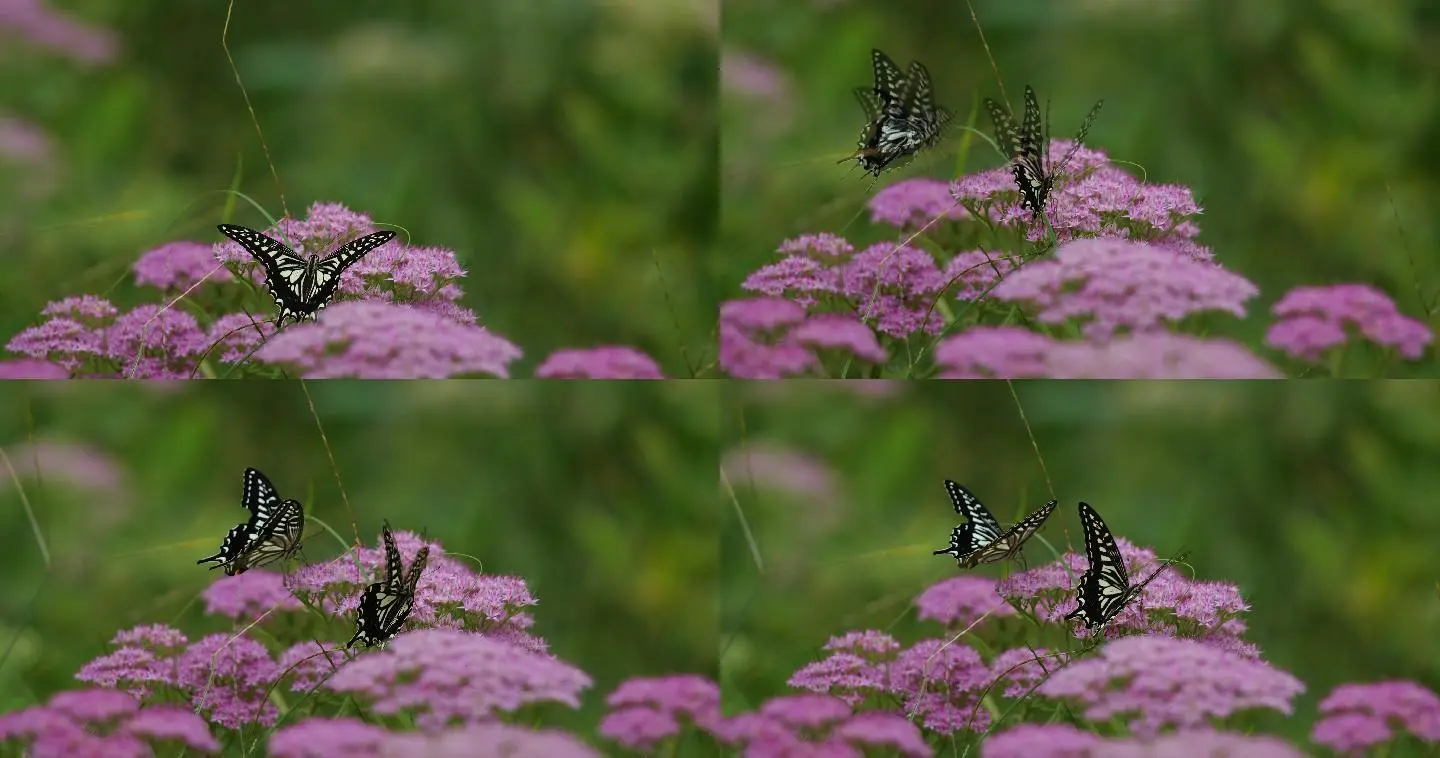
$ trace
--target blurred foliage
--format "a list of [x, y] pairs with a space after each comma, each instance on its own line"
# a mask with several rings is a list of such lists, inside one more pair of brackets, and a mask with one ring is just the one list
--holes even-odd
[[[725, 406], [726, 448], [791, 449], [829, 464], [838, 496], [822, 497], [780, 488], [726, 467], [736, 497], [728, 508], [722, 541], [721, 668], [728, 713], [785, 691], [785, 681], [831, 637], [851, 629], [889, 629], [905, 642], [940, 634], [938, 624], [916, 622], [911, 602], [924, 588], [957, 571], [952, 558], [930, 554], [945, 546], [956, 519], [941, 482], [947, 477], [962, 482], [986, 502], [1002, 522], [1010, 523], [1054, 497], [1062, 504], [1026, 552], [1032, 567], [1067, 549], [1084, 552], [1075, 504], [1082, 499], [1097, 507], [1115, 532], [1166, 557], [1188, 549], [1195, 577], [1237, 583], [1252, 608], [1244, 617], [1266, 660], [1302, 678], [1308, 689], [1282, 731], [1302, 738], [1319, 699], [1339, 682], [1407, 678], [1440, 690], [1440, 605], [1433, 545], [1440, 523], [1433, 493], [1440, 489], [1440, 385], [1418, 382], [1210, 383], [1015, 382], [1023, 418], [1005, 382], [866, 383], [870, 392], [842, 391], [835, 383], [789, 382], [779, 386], [729, 385]], [[978, 571], [997, 577], [1006, 569], [993, 565]], [[758, 570], [747, 531], [761, 555]]]
[[[857, 0], [776, 4], [754, 0], [726, 0], [722, 43], [727, 79], [722, 98], [722, 255], [716, 255], [712, 277], [726, 287], [722, 299], [736, 297], [745, 274], [772, 260], [779, 241], [804, 232], [841, 230], [864, 245], [895, 232], [868, 226], [860, 215], [868, 195], [884, 185], [915, 176], [951, 177], [1000, 165], [1002, 159], [983, 139], [962, 129], [968, 123], [990, 136], [991, 126], [979, 103], [987, 95], [1018, 106], [1023, 85], [1032, 83], [1050, 107], [1051, 136], [1070, 139], [1093, 102], [1104, 97], [1105, 105], [1087, 140], [1137, 176], [1191, 187], [1205, 212], [1200, 239], [1227, 266], [1262, 288], [1245, 323], [1223, 320], [1215, 331], [1256, 345], [1268, 321], [1268, 308], [1287, 290], [1298, 285], [1362, 280], [1384, 288], [1404, 311], [1440, 327], [1434, 306], [1440, 287], [1440, 223], [1434, 198], [1440, 197], [1440, 18], [1435, 3], [1417, 0], [1359, 4], [1326, 0], [1138, 2], [1134, 0], [967, 0]], [[853, 151], [864, 119], [849, 90], [869, 84], [871, 47], [880, 47], [902, 65], [920, 59], [932, 73], [939, 102], [958, 114], [944, 144], [876, 182], [837, 160]], [[767, 87], [745, 86], [729, 73], [738, 54], [775, 66]]]
[[[342, 382], [230, 385], [10, 382], [0, 388], [0, 441], [17, 471], [34, 470], [30, 442], [84, 445], [101, 461], [112, 459], [123, 483], [97, 492], [75, 485], [99, 480], [92, 465], [63, 466], [16, 479], [4, 468], [0, 569], [7, 578], [1, 591], [0, 713], [73, 687], [77, 667], [103, 652], [115, 631], [143, 623], [171, 623], [195, 637], [230, 627], [226, 620], [204, 616], [198, 593], [221, 574], [195, 565], [240, 518], [241, 471], [255, 466], [342, 537], [375, 545], [382, 518], [398, 529], [425, 532], [450, 552], [476, 557], [486, 573], [521, 576], [538, 599], [535, 630], [559, 657], [587, 671], [596, 680], [581, 711], [556, 724], [592, 733], [606, 694], [625, 677], [685, 672], [715, 677], [718, 502], [714, 485], [719, 387], [704, 383]], [[312, 520], [304, 553], [311, 562], [329, 559], [343, 549]], [[50, 553], [43, 555], [17, 495], [19, 481]]]
[[50, 53], [18, 46], [0, 57], [2, 110], [41, 124], [58, 143], [55, 177], [0, 174], [0, 243], [11, 275], [0, 280], [0, 333], [7, 337], [35, 320], [45, 302], [81, 292], [106, 292], [123, 307], [158, 295], [135, 289], [128, 267], [142, 252], [176, 239], [220, 241], [214, 226], [232, 201], [237, 223], [261, 227], [267, 222], [244, 202], [223, 193], [234, 180], [273, 215], [303, 215], [310, 202], [334, 200], [408, 232], [414, 244], [455, 249], [469, 274], [461, 283], [482, 324], [524, 348], [520, 377], [557, 347], [630, 343], [655, 356], [669, 376], [689, 376], [681, 347], [697, 365], [705, 352], [717, 302], [698, 279], [700, 261], [714, 235], [716, 110], [713, 0], [671, 0], [660, 4], [617, 0], [503, 0], [499, 2], [294, 4], [270, 0], [235, 2], [227, 42], [268, 147], [267, 155], [221, 43], [228, 2], [182, 3], [145, 0], [120, 5], [88, 2], [73, 15], [119, 35], [120, 59], [87, 70]]

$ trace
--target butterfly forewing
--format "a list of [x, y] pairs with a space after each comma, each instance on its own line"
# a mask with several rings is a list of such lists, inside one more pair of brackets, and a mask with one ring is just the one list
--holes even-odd
[[983, 563], [992, 563], [1010, 559], [1019, 554], [1027, 540], [1039, 530], [1057, 506], [1057, 501], [1051, 500], [1040, 509], [1018, 522], [995, 539], [972, 552], [959, 562], [963, 568], [972, 568]]
[[343, 272], [371, 251], [388, 242], [396, 236], [394, 232], [386, 231], [367, 235], [344, 245], [335, 252], [318, 262], [315, 275], [315, 288], [307, 295], [306, 304], [311, 314], [323, 308], [333, 296]]
[[908, 85], [906, 77], [899, 66], [888, 55], [877, 49], [872, 49], [873, 91], [880, 103], [881, 114], [893, 118], [904, 118], [904, 97]]

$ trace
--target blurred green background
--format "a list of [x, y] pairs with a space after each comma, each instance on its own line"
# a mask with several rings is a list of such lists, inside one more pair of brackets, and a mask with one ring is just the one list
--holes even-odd
[[[1115, 532], [1168, 558], [1187, 548], [1197, 578], [1237, 583], [1252, 609], [1244, 616], [1264, 658], [1306, 682], [1296, 717], [1279, 727], [1291, 738], [1305, 737], [1318, 700], [1339, 682], [1407, 678], [1440, 690], [1440, 567], [1435, 560], [1435, 536], [1440, 533], [1440, 384], [1425, 382], [1069, 382], [1015, 383], [1014, 388], [1034, 433], [1034, 447], [1005, 382], [867, 384], [867, 394], [840, 391], [832, 383], [792, 382], [770, 387], [730, 384], [725, 398], [726, 476], [737, 496], [727, 510], [722, 545], [721, 672], [730, 713], [785, 691], [785, 681], [831, 637], [852, 629], [890, 629], [904, 642], [942, 634], [939, 624], [916, 622], [911, 602], [926, 587], [957, 572], [953, 559], [930, 553], [946, 546], [956, 519], [942, 484], [949, 477], [968, 486], [1007, 524], [1048, 501], [1047, 472], [1061, 505], [1040, 533], [1058, 549], [1084, 550], [1075, 507], [1080, 499], [1095, 505]], [[1032, 567], [1054, 556], [1034, 541], [1025, 552]], [[737, 513], [742, 513], [763, 562], [758, 568]], [[992, 565], [977, 572], [999, 577], [1005, 569]], [[798, 454], [811, 459], [805, 466], [787, 459]], [[754, 476], [744, 475], [747, 453]]]
[[[36, 124], [54, 142], [50, 159], [30, 167], [0, 159], [0, 247], [10, 274], [0, 278], [0, 334], [6, 338], [35, 320], [44, 303], [73, 293], [106, 291], [121, 306], [158, 299], [157, 291], [135, 289], [128, 267], [143, 252], [171, 240], [222, 241], [216, 229], [233, 179], [273, 215], [302, 215], [313, 201], [336, 201], [408, 230], [415, 245], [454, 249], [467, 270], [464, 301], [487, 327], [523, 347], [518, 377], [558, 347], [629, 343], [655, 356], [668, 376], [689, 376], [681, 346], [698, 365], [709, 344], [717, 301], [698, 276], [714, 234], [716, 198], [716, 0], [503, 0], [481, 3], [292, 3], [269, 0], [236, 2], [227, 40], [269, 148], [268, 160], [221, 43], [228, 3], [178, 3], [150, 0], [117, 5], [83, 0], [58, 5], [73, 19], [113, 33], [119, 54], [107, 62], [87, 67], [10, 29], [0, 61], [0, 112]], [[255, 227], [267, 222], [243, 203], [234, 220]], [[282, 207], [270, 160], [285, 194]]]
[[[302, 385], [123, 384], [9, 382], [0, 387], [0, 441], [16, 469], [52, 555], [47, 569], [8, 471], [1, 487], [0, 572], [7, 578], [0, 590], [0, 713], [44, 699], [57, 690], [78, 687], [72, 677], [82, 663], [103, 653], [116, 630], [147, 623], [171, 623], [195, 637], [231, 627], [225, 619], [204, 616], [200, 590], [222, 574], [195, 565], [245, 513], [239, 506], [241, 474], [247, 465], [262, 469], [279, 489], [349, 540], [354, 537], [338, 478], [366, 543], [374, 546], [383, 518], [397, 529], [425, 531], [448, 550], [480, 558], [486, 573], [523, 577], [538, 600], [533, 631], [549, 641], [553, 653], [588, 672], [596, 681], [577, 714], [559, 707], [557, 724], [591, 736], [609, 690], [626, 677], [691, 672], [715, 678], [718, 499], [714, 490], [719, 387], [708, 383], [376, 382], [310, 382], [314, 416]], [[338, 555], [342, 547], [312, 522], [304, 552], [312, 562]], [[32, 444], [62, 451], [36, 478]], [[333, 468], [316, 417], [334, 454]]]
[[[1217, 319], [1215, 332], [1259, 342], [1273, 302], [1294, 285], [1362, 281], [1384, 288], [1405, 313], [1427, 320], [1440, 287], [1440, 217], [1435, 213], [1440, 181], [1440, 5], [1422, 0], [1374, 4], [1288, 0], [1261, 3], [1227, 0], [1069, 2], [1062, 0], [932, 0], [771, 3], [760, 0], [725, 0], [722, 36], [722, 241], [713, 278], [727, 286], [723, 298], [738, 297], [744, 275], [770, 261], [780, 240], [805, 232], [839, 231], [863, 208], [872, 178], [835, 161], [852, 152], [865, 119], [850, 90], [870, 83], [870, 48], [879, 46], [901, 65], [920, 60], [931, 70], [940, 103], [989, 135], [992, 127], [979, 102], [1002, 93], [971, 14], [972, 7], [1013, 107], [1028, 82], [1049, 105], [1052, 137], [1071, 139], [1093, 102], [1106, 102], [1086, 141], [1115, 160], [1141, 164], [1152, 182], [1188, 185], [1204, 210], [1201, 239], [1222, 263], [1261, 287], [1245, 321]], [[1002, 158], [982, 141], [955, 128], [937, 150], [881, 178], [875, 189], [911, 176], [955, 177], [960, 158], [965, 172], [996, 167]], [[859, 245], [895, 235], [894, 229], [868, 227], [866, 214], [845, 231]], [[1434, 375], [1433, 364], [1416, 373]]]

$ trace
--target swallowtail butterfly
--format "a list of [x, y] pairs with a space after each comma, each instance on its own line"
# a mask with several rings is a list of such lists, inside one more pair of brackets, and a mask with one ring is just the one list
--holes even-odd
[[974, 494], [954, 481], [944, 480], [956, 512], [968, 520], [953, 529], [948, 549], [934, 551], [934, 555], [951, 554], [962, 568], [972, 568], [981, 564], [1003, 561], [1019, 554], [1026, 540], [1038, 531], [1058, 504], [1053, 500], [1015, 524], [1007, 530], [1003, 530], [993, 515]]
[[197, 564], [214, 563], [210, 568], [224, 567], [227, 576], [238, 575], [251, 568], [262, 566], [293, 556], [299, 549], [304, 526], [303, 508], [298, 501], [291, 499], [281, 500], [272, 483], [264, 474], [254, 468], [246, 468], [243, 479], [242, 504], [251, 514], [248, 521], [237, 525], [228, 532], [217, 554], [197, 561]]
[[1084, 535], [1086, 554], [1089, 565], [1077, 584], [1077, 608], [1064, 619], [1078, 618], [1089, 628], [1104, 627], [1130, 603], [1138, 598], [1145, 587], [1168, 567], [1168, 561], [1135, 587], [1130, 584], [1124, 561], [1112, 534], [1097, 512], [1088, 503], [1080, 502], [1078, 508]]
[[386, 575], [383, 581], [368, 585], [363, 594], [357, 610], [355, 636], [346, 644], [347, 649], [359, 642], [368, 648], [386, 643], [399, 632], [413, 607], [417, 585], [428, 559], [429, 546], [423, 546], [414, 557], [407, 572], [403, 570], [402, 558], [387, 522], [383, 526], [382, 534], [386, 556]]
[[370, 234], [348, 243], [323, 258], [313, 254], [303, 257], [282, 243], [266, 235], [248, 228], [229, 224], [219, 224], [218, 229], [252, 255], [261, 265], [265, 273], [267, 286], [279, 309], [279, 322], [313, 320], [318, 312], [333, 298], [343, 272], [371, 251], [394, 238], [395, 232], [386, 231]]
[[862, 169], [876, 177], [897, 161], [936, 144], [945, 126], [953, 117], [953, 112], [935, 104], [931, 77], [924, 65], [917, 61], [911, 62], [907, 75], [882, 51], [875, 49], [872, 53], [873, 87], [853, 90], [865, 114], [867, 122], [861, 133], [856, 152], [841, 161], [856, 160]]
[[1085, 138], [1104, 102], [1103, 98], [1094, 105], [1084, 121], [1072, 145], [1058, 165], [1049, 165], [1049, 142], [1036, 95], [1032, 87], [1027, 85], [1024, 90], [1024, 114], [1021, 124], [1017, 126], [1011, 114], [992, 99], [986, 98], [984, 102], [994, 126], [995, 135], [1001, 149], [1010, 158], [1010, 168], [1021, 197], [1021, 205], [1037, 218], [1041, 217], [1046, 202], [1059, 177]]

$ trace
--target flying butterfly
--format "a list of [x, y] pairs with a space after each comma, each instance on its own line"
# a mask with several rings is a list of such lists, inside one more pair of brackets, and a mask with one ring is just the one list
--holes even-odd
[[995, 563], [1012, 558], [1021, 553], [1025, 542], [1038, 531], [1058, 504], [1053, 500], [1004, 531], [993, 515], [973, 493], [957, 483], [947, 479], [945, 485], [956, 512], [968, 520], [953, 530], [950, 539], [950, 546], [946, 549], [934, 551], [934, 555], [952, 555], [962, 568], [973, 568], [983, 563]]
[[1105, 100], [1097, 101], [1085, 119], [1071, 146], [1058, 165], [1051, 165], [1049, 159], [1049, 139], [1035, 92], [1031, 86], [1026, 85], [1024, 92], [1024, 115], [1018, 128], [1012, 115], [992, 99], [986, 97], [984, 104], [994, 125], [995, 135], [1001, 149], [1009, 158], [1011, 171], [1021, 196], [1021, 205], [1038, 219], [1042, 217], [1045, 205], [1058, 179], [1087, 135]]
[[281, 500], [274, 486], [263, 473], [253, 468], [247, 468], [243, 475], [242, 504], [251, 514], [248, 520], [235, 526], [227, 533], [217, 554], [199, 560], [196, 564], [215, 563], [210, 568], [224, 567], [227, 576], [238, 575], [251, 568], [262, 566], [293, 556], [299, 549], [304, 526], [303, 508], [298, 501], [291, 499]]
[[925, 66], [917, 61], [911, 63], [907, 73], [903, 73], [890, 57], [875, 48], [872, 52], [873, 84], [870, 88], [856, 88], [854, 93], [866, 116], [866, 124], [862, 129], [856, 152], [838, 162], [853, 160], [865, 171], [876, 177], [897, 161], [937, 144], [944, 128], [953, 117], [951, 110], [935, 104], [931, 77]]
[[323, 258], [315, 254], [301, 256], [284, 244], [264, 234], [245, 227], [220, 223], [218, 229], [248, 252], [259, 262], [265, 272], [267, 288], [279, 308], [279, 322], [314, 320], [316, 315], [334, 296], [343, 272], [373, 250], [397, 236], [391, 231], [376, 232], [347, 243]]
[[1086, 553], [1089, 566], [1082, 575], [1077, 586], [1077, 608], [1064, 619], [1078, 618], [1090, 629], [1105, 626], [1129, 604], [1138, 598], [1146, 586], [1168, 567], [1169, 560], [1138, 585], [1131, 586], [1123, 558], [1113, 535], [1094, 508], [1084, 502], [1080, 502], [1078, 508], [1084, 536]]
[[382, 534], [386, 556], [386, 575], [383, 581], [371, 584], [366, 587], [358, 607], [356, 619], [357, 631], [345, 647], [350, 648], [358, 642], [368, 648], [386, 643], [399, 632], [413, 607], [419, 579], [428, 560], [429, 546], [422, 546], [412, 560], [408, 572], [403, 570], [402, 557], [396, 545], [387, 521], [383, 526]]

